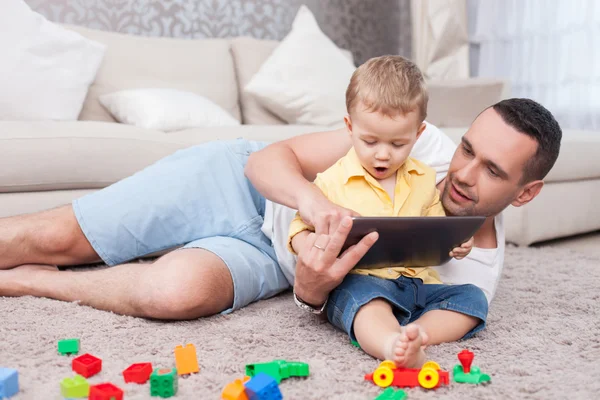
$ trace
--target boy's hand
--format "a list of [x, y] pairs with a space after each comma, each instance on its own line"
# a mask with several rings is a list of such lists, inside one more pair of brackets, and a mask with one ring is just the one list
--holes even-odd
[[468, 255], [472, 249], [474, 242], [474, 240], [472, 236], [468, 241], [464, 243], [459, 247], [454, 248], [449, 254], [452, 257], [458, 260], [462, 259]]

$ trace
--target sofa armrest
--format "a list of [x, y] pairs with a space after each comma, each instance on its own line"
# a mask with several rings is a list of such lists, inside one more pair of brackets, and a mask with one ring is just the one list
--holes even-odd
[[510, 97], [510, 86], [507, 81], [489, 78], [472, 78], [459, 80], [432, 80], [427, 82], [429, 94], [428, 113], [427, 121], [439, 127], [468, 127], [480, 112], [499, 101]]

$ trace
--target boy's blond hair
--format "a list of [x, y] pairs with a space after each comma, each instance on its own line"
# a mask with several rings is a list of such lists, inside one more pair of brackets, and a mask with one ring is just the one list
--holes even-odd
[[350, 115], [355, 107], [360, 103], [364, 104], [367, 112], [380, 112], [387, 116], [391, 117], [417, 110], [420, 118], [419, 124], [426, 119], [427, 113], [428, 94], [423, 76], [419, 68], [412, 62], [400, 56], [387, 55], [370, 59], [356, 69], [352, 76], [346, 92], [346, 102], [347, 110]]

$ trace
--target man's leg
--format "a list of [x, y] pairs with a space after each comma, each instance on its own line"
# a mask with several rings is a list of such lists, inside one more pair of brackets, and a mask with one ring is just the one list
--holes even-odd
[[226, 264], [216, 255], [208, 251], [200, 249], [181, 249], [167, 254], [150, 264], [125, 264], [95, 271], [60, 271], [33, 265], [18, 267], [10, 270], [0, 271], [0, 296], [17, 296], [30, 295], [66, 301], [76, 301], [84, 305], [121, 314], [141, 317], [178, 320], [183, 319], [192, 319], [217, 313], [231, 307], [233, 303], [234, 293], [232, 277]]
[[87, 240], [78, 223], [71, 205], [67, 205], [58, 208], [36, 213], [4, 218], [0, 218], [0, 270], [31, 263], [42, 264], [75, 265], [101, 261], [100, 258]]

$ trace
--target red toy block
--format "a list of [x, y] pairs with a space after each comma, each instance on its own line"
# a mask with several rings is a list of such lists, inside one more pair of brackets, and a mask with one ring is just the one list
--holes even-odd
[[72, 367], [73, 371], [82, 376], [88, 378], [96, 374], [101, 371], [102, 365], [102, 360], [90, 354], [85, 354], [77, 357], [72, 360]]
[[119, 388], [111, 383], [103, 383], [97, 385], [91, 386], [88, 400], [123, 400], [123, 391]]
[[148, 381], [152, 372], [152, 363], [137, 363], [133, 364], [125, 370], [123, 372], [124, 379], [126, 383], [132, 382], [142, 384]]

